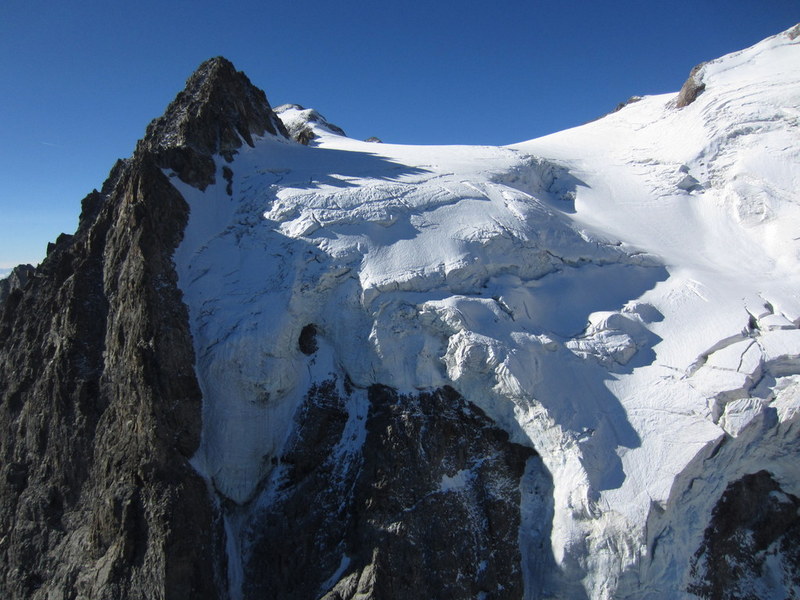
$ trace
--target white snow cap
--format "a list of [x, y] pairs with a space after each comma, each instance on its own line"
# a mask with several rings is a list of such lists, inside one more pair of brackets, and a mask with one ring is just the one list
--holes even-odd
[[[712, 508], [729, 482], [755, 469], [770, 469], [788, 492], [800, 493], [796, 442], [788, 432], [800, 415], [800, 135], [800, 44], [788, 32], [704, 65], [705, 91], [684, 109], [673, 108], [675, 95], [648, 96], [594, 123], [509, 147], [375, 145], [342, 137], [300, 107], [276, 108], [285, 123], [309, 123], [317, 136], [313, 148], [267, 137], [240, 151], [233, 163], [233, 196], [226, 194], [224, 179], [202, 192], [173, 180], [191, 206], [190, 221], [175, 259], [190, 316], [204, 398], [204, 433], [194, 464], [227, 497], [242, 504], [254, 496], [291, 428], [294, 412], [312, 382], [345, 373], [357, 388], [380, 382], [407, 392], [449, 384], [485, 411], [518, 442], [536, 447], [554, 480], [552, 551], [564, 569], [578, 575], [590, 598], [649, 597], [640, 586], [670, 590], [690, 576], [686, 559], [698, 546]], [[321, 346], [313, 362], [298, 350], [298, 335], [309, 322], [316, 325]], [[443, 489], [460, 486], [459, 475], [442, 481]], [[654, 535], [665, 530], [656, 550], [652, 552]]]

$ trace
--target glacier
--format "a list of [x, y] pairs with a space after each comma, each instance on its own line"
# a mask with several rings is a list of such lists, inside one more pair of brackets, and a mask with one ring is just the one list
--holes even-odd
[[[593, 123], [507, 147], [409, 146], [361, 142], [338, 134], [322, 119], [304, 120], [305, 108], [285, 106], [279, 116], [295, 128], [307, 127], [315, 134], [308, 146], [268, 134], [241, 148], [231, 161], [216, 156], [216, 183], [200, 191], [168, 173], [190, 207], [189, 223], [174, 258], [190, 320], [203, 399], [203, 441], [192, 462], [221, 500], [235, 506], [228, 515], [229, 574], [245, 561], [247, 517], [269, 500], [269, 482], [308, 390], [332, 378], [354, 388], [346, 430], [353, 446], [364, 442], [365, 389], [378, 384], [408, 395], [450, 386], [489, 416], [515, 443], [535, 449], [553, 480], [552, 529], [547, 535], [558, 570], [547, 588], [559, 598], [571, 581], [589, 598], [665, 598], [693, 588], [692, 556], [701, 547], [713, 510], [729, 485], [747, 475], [766, 469], [785, 493], [800, 497], [800, 236], [800, 43], [796, 28], [704, 65], [693, 76], [706, 86], [693, 102], [679, 109], [672, 94], [645, 97]], [[520, 543], [528, 598], [534, 598], [531, 530], [540, 507], [523, 476]], [[463, 470], [441, 479], [442, 490], [460, 489], [472, 475]], [[310, 325], [316, 334], [314, 358], [307, 358], [297, 341]], [[231, 596], [240, 597], [241, 577], [230, 576]], [[350, 560], [342, 555], [339, 576]]]

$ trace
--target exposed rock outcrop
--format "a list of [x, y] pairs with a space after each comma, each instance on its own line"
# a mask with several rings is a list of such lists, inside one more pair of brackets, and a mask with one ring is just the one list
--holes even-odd
[[343, 129], [327, 121], [320, 113], [313, 109], [307, 109], [297, 104], [284, 104], [275, 108], [275, 112], [282, 121], [286, 128], [290, 137], [296, 141], [304, 145], [308, 145], [316, 136], [311, 125], [318, 127], [328, 132], [343, 136], [346, 135]]
[[736, 599], [757, 600], [763, 598], [792, 598], [800, 586], [800, 498], [784, 492], [771, 474], [765, 470], [747, 476], [730, 484], [715, 508], [701, 546], [692, 560], [692, 569], [695, 579], [688, 591], [710, 600], [731, 600]]
[[618, 112], [627, 106], [633, 104], [642, 100], [642, 96], [632, 96], [625, 101], [618, 104], [611, 113]]
[[703, 81], [703, 69], [706, 63], [702, 63], [695, 66], [687, 79], [684, 83], [675, 101], [676, 108], [683, 108], [694, 102], [697, 98], [705, 89], [706, 85]]
[[[352, 395], [338, 393], [334, 380], [312, 389], [298, 418], [297, 429], [280, 460], [282, 470], [264, 496], [273, 500], [257, 513], [245, 536], [250, 549], [245, 563], [244, 598], [323, 598], [335, 600], [358, 598], [522, 598], [521, 558], [517, 539], [520, 523], [520, 478], [533, 450], [515, 444], [480, 411], [450, 388], [405, 397], [382, 385], [354, 393], [365, 395], [369, 406], [366, 415], [351, 414]], [[356, 429], [352, 425], [365, 416]]]

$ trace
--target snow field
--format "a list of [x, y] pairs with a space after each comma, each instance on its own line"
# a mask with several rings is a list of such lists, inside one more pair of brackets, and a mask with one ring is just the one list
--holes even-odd
[[[293, 415], [310, 384], [344, 373], [358, 389], [378, 382], [408, 392], [450, 385], [485, 411], [518, 442], [537, 448], [553, 482], [552, 506], [523, 493], [523, 527], [540, 527], [534, 516], [552, 514], [550, 544], [564, 578], [552, 588], [577, 579], [590, 598], [659, 598], [689, 576], [685, 558], [698, 547], [712, 507], [729, 482], [754, 470], [769, 469], [788, 490], [799, 492], [796, 427], [800, 405], [800, 200], [800, 110], [800, 48], [782, 34], [703, 67], [706, 91], [689, 107], [674, 109], [671, 96], [648, 97], [589, 125], [508, 147], [402, 146], [357, 142], [310, 122], [318, 138], [308, 147], [270, 137], [242, 149], [233, 163], [233, 194], [227, 195], [219, 164], [218, 184], [202, 192], [173, 180], [191, 206], [190, 222], [175, 260], [191, 321], [204, 400], [204, 431], [195, 464], [221, 495], [243, 506], [254, 500], [290, 432]], [[310, 363], [296, 342], [303, 327], [313, 322], [322, 348]], [[461, 486], [463, 473], [442, 481], [443, 490]], [[537, 536], [520, 531], [524, 558], [528, 547]]]

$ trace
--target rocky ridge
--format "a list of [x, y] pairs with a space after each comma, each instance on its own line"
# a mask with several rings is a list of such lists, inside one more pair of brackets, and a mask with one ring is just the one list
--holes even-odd
[[219, 524], [204, 482], [188, 463], [199, 442], [201, 395], [194, 374], [194, 353], [172, 259], [188, 216], [188, 206], [164, 173], [164, 168], [200, 188], [215, 181], [214, 153], [230, 157], [242, 143], [251, 143], [254, 135], [286, 133], [261, 92], [227, 61], [219, 58], [203, 63], [162, 117], [152, 122], [131, 159], [117, 162], [103, 188], [84, 198], [79, 226], [74, 236], [61, 236], [26, 287], [11, 289], [0, 316], [0, 454], [3, 458], [0, 499], [0, 594], [5, 598], [215, 598], [225, 577]]
[[289, 137], [283, 123], [272, 110], [264, 92], [252, 84], [244, 73], [238, 72], [228, 60], [221, 56], [205, 61], [186, 82], [186, 86], [167, 108], [165, 114], [149, 124], [144, 139], [137, 144], [136, 154], [151, 154], [159, 167], [172, 170], [185, 182], [202, 189], [214, 182], [216, 168], [212, 157], [218, 153], [229, 163], [243, 142], [252, 147], [254, 137], [268, 134]]

